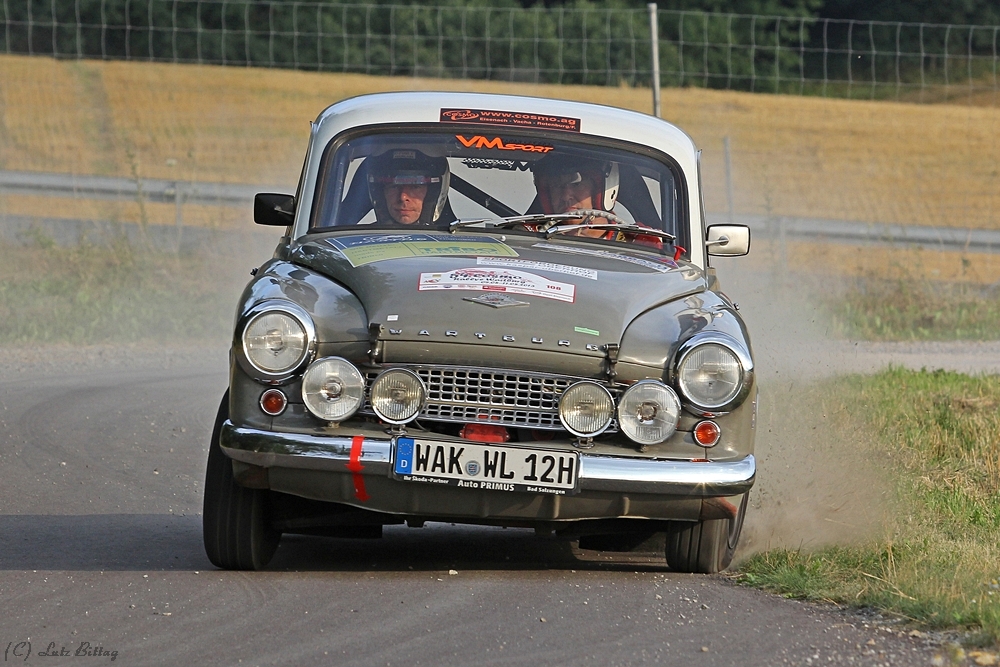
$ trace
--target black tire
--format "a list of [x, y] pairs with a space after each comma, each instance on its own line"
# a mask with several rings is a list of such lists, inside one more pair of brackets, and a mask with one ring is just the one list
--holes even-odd
[[219, 444], [222, 425], [228, 417], [229, 395], [227, 391], [222, 400], [214, 427], [208, 456], [203, 513], [203, 535], [206, 552], [210, 561], [219, 568], [231, 570], [260, 570], [266, 566], [276, 551], [282, 533], [269, 526], [269, 491], [241, 487], [234, 480], [231, 459], [223, 453]]
[[712, 574], [725, 570], [732, 562], [740, 536], [748, 502], [749, 493], [745, 493], [735, 518], [707, 520], [693, 523], [687, 522], [676, 522], [667, 534], [665, 552], [667, 563], [670, 569], [679, 572]]

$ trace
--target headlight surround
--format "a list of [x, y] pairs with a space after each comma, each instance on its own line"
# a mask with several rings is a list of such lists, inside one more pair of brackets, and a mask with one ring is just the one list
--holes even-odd
[[293, 303], [281, 301], [268, 301], [253, 306], [242, 318], [237, 327], [238, 336], [235, 346], [238, 360], [243, 369], [256, 380], [268, 383], [281, 382], [290, 378], [302, 369], [311, 359], [315, 349], [316, 341], [315, 327], [311, 318], [305, 310]]
[[559, 418], [564, 428], [577, 437], [590, 438], [601, 434], [610, 426], [615, 410], [614, 400], [607, 388], [595, 382], [589, 381], [580, 381], [567, 388], [562, 394], [559, 401]]
[[393, 425], [404, 424], [414, 419], [424, 406], [427, 394], [425, 385], [417, 374], [407, 369], [398, 368], [384, 371], [376, 378], [371, 387], [369, 397], [371, 408], [382, 421]]
[[341, 357], [326, 357], [311, 364], [304, 374], [302, 381], [302, 397], [307, 410], [319, 419], [330, 422], [339, 422], [348, 419], [361, 407], [364, 399], [365, 380], [359, 370], [351, 363]]
[[669, 438], [675, 431], [680, 416], [681, 406], [680, 401], [673, 389], [658, 380], [642, 380], [629, 387], [618, 400], [618, 428], [630, 439], [643, 445], [659, 444]]
[[700, 412], [725, 412], [740, 404], [746, 397], [752, 384], [753, 364], [749, 354], [743, 346], [729, 336], [715, 332], [694, 337], [682, 343], [678, 351], [672, 376], [685, 401]]

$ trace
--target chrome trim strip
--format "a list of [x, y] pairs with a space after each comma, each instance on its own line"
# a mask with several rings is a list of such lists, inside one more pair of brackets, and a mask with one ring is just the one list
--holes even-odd
[[735, 495], [748, 491], [755, 481], [756, 467], [755, 456], [749, 455], [740, 461], [724, 462], [701, 462], [628, 458], [615, 458], [593, 455], [582, 455], [580, 467], [580, 489], [624, 492], [681, 494], [701, 496], [722, 495]]
[[[755, 480], [756, 462], [753, 454], [736, 462], [700, 462], [613, 457], [580, 453], [580, 489], [624, 493], [647, 493], [680, 496], [720, 496], [737, 495], [750, 489]], [[258, 466], [347, 472], [353, 440], [350, 436], [325, 436], [267, 431], [235, 426], [227, 420], [221, 430], [221, 444], [225, 453], [233, 459]], [[390, 439], [365, 437], [363, 441], [360, 460], [366, 474], [389, 475], [392, 453]]]

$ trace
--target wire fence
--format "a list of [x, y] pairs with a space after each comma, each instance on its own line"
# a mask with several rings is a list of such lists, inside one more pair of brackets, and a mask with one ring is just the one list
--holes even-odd
[[[649, 86], [652, 73], [649, 13], [644, 9], [608, 9], [595, 6], [510, 8], [403, 5], [343, 4], [332, 2], [271, 0], [3, 0], [0, 53], [75, 58], [117, 59], [393, 75], [604, 85]], [[843, 97], [931, 99], [998, 89], [998, 27], [878, 22], [661, 10], [657, 12], [661, 85], [690, 86]]]

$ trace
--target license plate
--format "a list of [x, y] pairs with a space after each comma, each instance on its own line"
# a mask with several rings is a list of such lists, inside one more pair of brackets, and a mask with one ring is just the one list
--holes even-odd
[[406, 481], [432, 483], [473, 489], [545, 493], [562, 495], [576, 491], [579, 466], [578, 453], [572, 452], [501, 446], [469, 442], [454, 443], [408, 438], [397, 438], [393, 470], [396, 478]]

